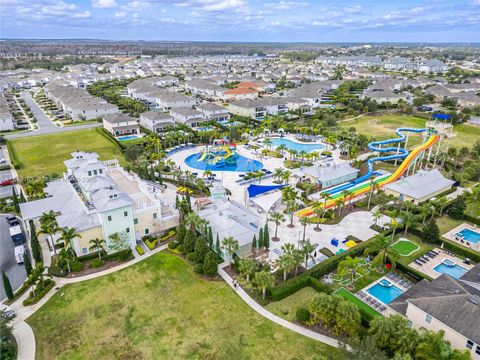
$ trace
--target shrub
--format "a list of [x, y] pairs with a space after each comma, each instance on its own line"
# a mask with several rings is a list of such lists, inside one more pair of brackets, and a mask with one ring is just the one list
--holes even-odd
[[179, 243], [175, 242], [171, 242], [168, 244], [168, 248], [172, 250], [177, 248], [178, 246], [179, 248]]
[[175, 230], [171, 230], [169, 231], [165, 234], [164, 232], [160, 238], [160, 242], [165, 241], [173, 237], [174, 235], [175, 237], [176, 232]]
[[78, 272], [83, 270], [83, 263], [77, 260], [75, 260], [70, 264], [70, 268], [72, 272]]
[[202, 274], [203, 272], [203, 264], [201, 263], [199, 263], [194, 266], [194, 271], [199, 274]]
[[152, 250], [155, 248], [158, 243], [158, 240], [156, 239], [152, 241], [149, 240], [145, 240], [144, 242], [149, 249]]
[[137, 253], [141, 256], [142, 255], [144, 255], [144, 251], [142, 247], [140, 245], [136, 245], [135, 250], [136, 248]]
[[104, 262], [104, 261], [98, 258], [97, 258], [93, 260], [92, 260], [89, 265], [90, 268], [98, 268], [102, 266], [103, 266]]
[[310, 320], [310, 313], [307, 309], [303, 308], [299, 308], [296, 312], [296, 316], [297, 320], [298, 320], [305, 324], [306, 323]]
[[23, 305], [25, 306], [32, 305], [36, 303], [40, 300], [54, 287], [55, 283], [54, 281], [50, 279], [46, 279], [44, 282], [45, 286], [41, 290], [38, 286], [36, 287], [35, 296], [34, 295], [33, 291], [29, 293], [29, 296], [23, 301]]
[[184, 248], [183, 244], [181, 244], [175, 249], [180, 253], [184, 253]]
[[333, 257], [335, 254], [329, 249], [325, 247], [324, 247], [320, 249], [319, 252], [327, 256], [328, 257]]
[[195, 257], [193, 252], [188, 254], [187, 255], [187, 260], [191, 262], [195, 262], [194, 259], [195, 261]]
[[130, 248], [128, 249], [122, 250], [118, 252], [106, 255], [104, 258], [106, 260], [114, 260], [122, 262], [128, 261], [134, 258], [134, 256], [131, 249]]

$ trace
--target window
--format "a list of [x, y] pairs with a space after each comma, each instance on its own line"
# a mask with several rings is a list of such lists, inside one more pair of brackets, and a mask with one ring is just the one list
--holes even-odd
[[153, 213], [153, 219], [157, 219], [157, 213]]
[[88, 171], [88, 176], [91, 176], [92, 174], [92, 172], [90, 171]]
[[145, 235], [148, 235], [149, 234], [149, 230], [147, 227], [145, 230]]
[[103, 171], [104, 170], [100, 169], [98, 170], [101, 175], [103, 172]]
[[124, 213], [125, 218], [126, 217], [128, 216], [128, 212], [126, 210]]
[[108, 221], [111, 221], [112, 219], [112, 217], [110, 215], [107, 217]]
[[473, 341], [469, 340], [467, 340], [466, 347], [468, 349], [472, 349], [474, 344]]
[[97, 175], [97, 170], [94, 170], [94, 175]]
[[85, 254], [89, 251], [88, 250], [87, 247], [83, 247], [82, 249], [82, 253]]
[[130, 228], [128, 226], [126, 229], [126, 233], [129, 233], [130, 232]]
[[480, 346], [477, 345], [475, 352], [477, 355], [480, 355]]
[[138, 220], [136, 217], [134, 220], [134, 224], [137, 225], [138, 224]]
[[431, 323], [432, 317], [431, 315], [427, 314], [426, 317], [425, 321], [428, 323]]

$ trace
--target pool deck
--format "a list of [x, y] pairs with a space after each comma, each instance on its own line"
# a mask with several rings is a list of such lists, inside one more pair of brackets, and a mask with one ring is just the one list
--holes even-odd
[[467, 248], [472, 249], [476, 251], [480, 251], [480, 242], [476, 243], [470, 243], [468, 246], [467, 241], [462, 242], [456, 235], [458, 233], [465, 229], [475, 230], [473, 231], [480, 233], [480, 227], [465, 222], [442, 235], [443, 237], [447, 239], [455, 242]]
[[440, 254], [428, 261], [422, 265], [418, 265], [415, 261], [410, 263], [409, 266], [414, 269], [419, 271], [429, 276], [434, 279], [439, 277], [441, 274], [434, 270], [434, 268], [442, 263], [446, 259], [447, 259], [464, 268], [470, 270], [475, 265], [468, 265], [463, 263], [462, 259], [452, 255], [439, 248], [432, 249]]

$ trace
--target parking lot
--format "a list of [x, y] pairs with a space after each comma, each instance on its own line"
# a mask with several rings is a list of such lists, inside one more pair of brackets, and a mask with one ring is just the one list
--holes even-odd
[[[0, 198], [3, 198], [8, 197], [13, 195], [13, 187], [12, 185], [8, 185], [6, 186], [1, 186], [0, 189]], [[13, 178], [12, 174], [10, 170], [4, 170], [0, 171], [0, 183], [4, 181], [9, 180]], [[4, 150], [0, 147], [0, 160], [5, 158]], [[6, 165], [6, 163], [4, 164], [0, 164], [0, 166], [2, 165]]]
[[[12, 288], [14, 291], [20, 287], [26, 279], [26, 272], [23, 264], [17, 264], [14, 254], [14, 246], [10, 238], [9, 225], [6, 220], [6, 215], [0, 215], [0, 269], [5, 271], [9, 278]], [[3, 284], [3, 281], [0, 277], [0, 299], [4, 299], [6, 296]]]

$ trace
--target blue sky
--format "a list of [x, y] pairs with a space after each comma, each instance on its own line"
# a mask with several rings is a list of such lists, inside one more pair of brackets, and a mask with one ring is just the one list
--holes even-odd
[[345, 0], [327, 1], [314, 0], [306, 1], [270, 0], [264, 1], [248, 0], [33, 0], [0, 0], [1, 38], [87, 38], [121, 40], [239, 41], [308, 42], [480, 42], [480, 0], [435, 0], [425, 1], [417, 0], [349, 1]]

